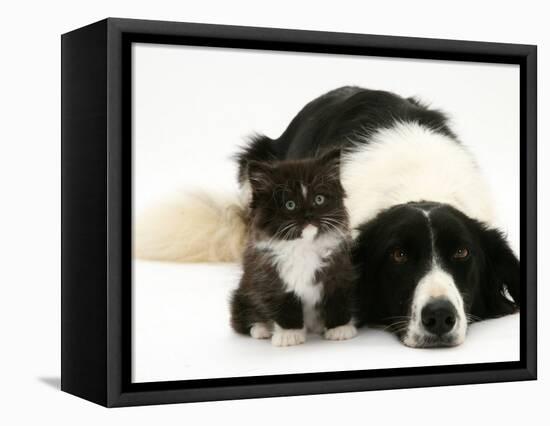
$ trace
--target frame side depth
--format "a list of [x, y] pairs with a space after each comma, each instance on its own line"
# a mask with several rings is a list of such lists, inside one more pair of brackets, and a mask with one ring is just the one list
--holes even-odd
[[101, 21], [62, 36], [62, 111], [61, 141], [62, 149], [62, 177], [61, 181], [62, 199], [62, 215], [61, 350], [61, 390], [104, 405], [107, 399], [107, 318], [106, 265], [107, 256], [106, 249], [106, 180], [107, 78], [107, 21]]

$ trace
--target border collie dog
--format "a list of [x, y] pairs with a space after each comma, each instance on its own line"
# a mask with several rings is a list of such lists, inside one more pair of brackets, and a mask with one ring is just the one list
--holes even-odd
[[[179, 212], [156, 211], [150, 219], [165, 228], [152, 237], [150, 225], [138, 229], [137, 252], [139, 257], [186, 261], [233, 260], [242, 254], [248, 204], [251, 199], [246, 167], [249, 161], [295, 160], [317, 157], [332, 149], [342, 150], [341, 181], [347, 196], [345, 202], [354, 236], [353, 260], [359, 276], [356, 295], [358, 325], [383, 326], [396, 333], [404, 344], [413, 347], [453, 346], [463, 343], [469, 322], [517, 312], [519, 304], [519, 261], [502, 234], [496, 228], [488, 188], [472, 155], [459, 141], [442, 112], [431, 109], [414, 98], [404, 98], [392, 93], [355, 87], [343, 87], [329, 92], [310, 102], [299, 112], [279, 138], [274, 139], [261, 135], [254, 136], [238, 156], [241, 197], [239, 202], [220, 201], [204, 196], [188, 199], [179, 206]], [[175, 242], [174, 230], [183, 229], [189, 217], [201, 217], [204, 223], [194, 225], [193, 234], [179, 232], [180, 241], [198, 241], [197, 234], [202, 232], [204, 239], [190, 248]]]

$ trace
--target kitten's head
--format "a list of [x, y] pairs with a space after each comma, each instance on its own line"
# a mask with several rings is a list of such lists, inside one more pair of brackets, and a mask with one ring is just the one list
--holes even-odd
[[348, 218], [343, 202], [345, 193], [340, 181], [340, 151], [331, 151], [316, 159], [270, 162], [261, 162], [251, 161], [248, 165], [248, 175], [252, 190], [252, 227], [270, 239], [289, 240], [300, 238], [314, 238], [325, 233], [333, 233], [341, 235], [348, 231]]

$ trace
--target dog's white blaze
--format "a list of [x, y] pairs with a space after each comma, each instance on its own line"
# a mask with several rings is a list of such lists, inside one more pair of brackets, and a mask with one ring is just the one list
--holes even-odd
[[319, 331], [318, 317], [315, 307], [323, 295], [323, 284], [315, 282], [315, 273], [325, 265], [326, 258], [342, 243], [342, 238], [334, 234], [322, 234], [316, 238], [312, 238], [317, 232], [316, 227], [313, 231], [309, 231], [301, 238], [285, 241], [262, 241], [255, 244], [257, 248], [269, 251], [272, 256], [272, 260], [287, 290], [296, 294], [302, 302], [304, 313], [304, 322], [311, 331]]
[[373, 219], [379, 212], [396, 204], [425, 200], [449, 204], [469, 216], [491, 225], [495, 222], [490, 193], [483, 177], [473, 157], [465, 147], [449, 137], [413, 122], [404, 122], [387, 129], [379, 129], [365, 144], [358, 138], [356, 149], [346, 154], [342, 163], [342, 183], [347, 194], [346, 203], [352, 227]]
[[454, 307], [458, 316], [454, 327], [450, 332], [454, 343], [458, 345], [464, 341], [467, 327], [467, 322], [464, 307], [463, 299], [456, 285], [452, 276], [441, 268], [438, 262], [438, 255], [436, 249], [434, 236], [430, 214], [431, 210], [419, 209], [427, 219], [430, 234], [432, 257], [432, 268], [428, 272], [419, 282], [413, 295], [413, 299], [411, 309], [411, 318], [405, 336], [403, 340], [406, 345], [416, 347], [421, 343], [422, 339], [427, 333], [423, 328], [421, 316], [422, 309], [434, 298], [446, 298]]
[[423, 336], [428, 335], [422, 326], [421, 313], [423, 308], [434, 298], [442, 297], [448, 300], [454, 307], [457, 313], [457, 320], [453, 329], [449, 332], [455, 344], [459, 344], [463, 342], [466, 334], [467, 323], [462, 296], [455, 284], [453, 277], [434, 262], [431, 269], [419, 282], [414, 292], [411, 310], [411, 317], [407, 332], [404, 338], [404, 343], [410, 346], [417, 346], [421, 341]]

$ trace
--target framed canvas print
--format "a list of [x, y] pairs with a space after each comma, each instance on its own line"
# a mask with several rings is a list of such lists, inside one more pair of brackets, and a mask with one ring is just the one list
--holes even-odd
[[62, 390], [106, 406], [119, 406], [536, 379], [536, 46], [121, 19], [110, 18], [62, 35]]

